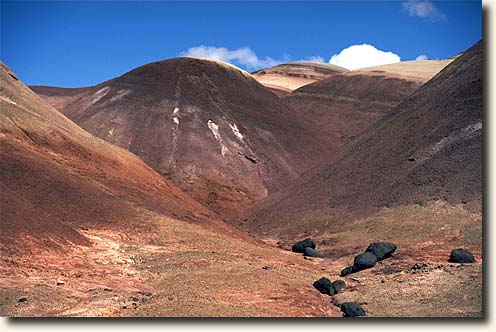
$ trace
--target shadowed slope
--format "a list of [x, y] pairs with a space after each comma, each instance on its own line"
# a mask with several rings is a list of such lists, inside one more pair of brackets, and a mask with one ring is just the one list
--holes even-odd
[[431, 200], [442, 200], [452, 204], [463, 204], [472, 211], [480, 212], [482, 196], [482, 162], [481, 157], [482, 133], [482, 45], [481, 41], [449, 65], [431, 80], [387, 114], [337, 156], [336, 160], [306, 174], [287, 191], [265, 201], [246, 223], [247, 228], [282, 234], [297, 234], [303, 230], [330, 230], [355, 218], [365, 217], [384, 208], [418, 203], [422, 204]]
[[[145, 65], [114, 79], [88, 89], [59, 110], [91, 133], [106, 140], [129, 150], [137, 155], [161, 174], [170, 179], [194, 198], [204, 203], [225, 217], [236, 215], [257, 200], [264, 198], [268, 192], [278, 190], [287, 179], [294, 178], [320, 160], [326, 149], [317, 139], [318, 134], [308, 129], [306, 121], [289, 111], [286, 104], [262, 86], [247, 73], [219, 62], [189, 58], [178, 58]], [[43, 95], [48, 88], [33, 88]], [[60, 95], [65, 96], [66, 92], [61, 88]], [[53, 99], [53, 88], [48, 96]]]
[[399, 75], [393, 75], [384, 73], [368, 72], [360, 73], [348, 72], [334, 75], [328, 78], [299, 88], [284, 98], [298, 115], [308, 119], [326, 141], [327, 145], [333, 154], [340, 150], [343, 146], [361, 134], [373, 123], [380, 118], [388, 111], [419, 88], [421, 84], [416, 80]]

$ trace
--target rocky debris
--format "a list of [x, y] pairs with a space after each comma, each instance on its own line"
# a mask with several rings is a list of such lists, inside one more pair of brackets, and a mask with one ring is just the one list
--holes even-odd
[[56, 285], [59, 286], [64, 285], [67, 283], [65, 281], [61, 280], [57, 280]]
[[352, 273], [353, 273], [353, 267], [351, 266], [349, 266], [345, 268], [341, 271], [340, 276], [343, 277]]
[[397, 246], [391, 243], [385, 242], [375, 242], [370, 244], [369, 245], [366, 250], [366, 252], [369, 252], [373, 254], [377, 257], [377, 261], [378, 261], [391, 257], [392, 253], [396, 252]]
[[143, 296], [151, 297], [153, 294], [150, 292], [142, 291], [138, 291], [138, 294], [145, 295]]
[[327, 278], [324, 277], [314, 282], [313, 285], [320, 293], [330, 295], [334, 295], [335, 293], [332, 282]]
[[456, 249], [452, 250], [450, 257], [448, 261], [451, 263], [474, 263], [475, 259], [473, 255], [470, 251], [465, 249], [459, 248], [460, 249]]
[[267, 270], [273, 269], [271, 268], [273, 267], [266, 265], [262, 267], [262, 269]]
[[343, 316], [346, 317], [355, 317], [366, 316], [366, 314], [364, 310], [359, 303], [355, 302], [346, 302], [341, 304], [341, 311], [343, 312]]
[[355, 257], [353, 266], [352, 267], [353, 272], [357, 272], [366, 269], [371, 268], [375, 266], [377, 262], [377, 258], [373, 253], [369, 252], [365, 252], [365, 253], [360, 254]]
[[311, 248], [312, 247], [306, 247], [303, 254], [304, 256], [313, 257], [322, 257], [322, 254], [321, 254], [317, 251], [316, 250]]
[[414, 274], [417, 273], [421, 272], [425, 272], [429, 271], [429, 265], [423, 262], [416, 262], [409, 270], [409, 272]]
[[337, 280], [333, 282], [332, 281], [332, 286], [334, 290], [335, 294], [337, 294], [341, 292], [346, 286], [345, 282], [341, 280]]
[[305, 249], [305, 248], [309, 247], [313, 249], [317, 248], [316, 247], [316, 243], [311, 238], [307, 238], [305, 239], [294, 244], [293, 244], [292, 248], [291, 248], [293, 252], [304, 253]]
[[19, 303], [23, 303], [28, 301], [28, 298], [26, 297], [20, 297], [18, 300]]

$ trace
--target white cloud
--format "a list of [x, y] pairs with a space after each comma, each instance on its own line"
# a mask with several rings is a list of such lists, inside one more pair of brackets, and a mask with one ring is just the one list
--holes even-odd
[[249, 69], [256, 69], [264, 67], [271, 67], [281, 63], [283, 61], [273, 59], [269, 57], [261, 59], [249, 48], [245, 47], [232, 50], [223, 47], [207, 46], [202, 45], [190, 48], [186, 51], [181, 53], [181, 56], [209, 58], [240, 65], [245, 66]]
[[[252, 70], [270, 67], [283, 63], [290, 62], [290, 58], [288, 55], [284, 55], [282, 59], [274, 59], [270, 57], [260, 58], [250, 48], [246, 47], [231, 50], [223, 47], [209, 46], [202, 45], [200, 46], [192, 47], [185, 51], [180, 53], [180, 56], [193, 57], [199, 57], [215, 59], [244, 67], [247, 69]], [[319, 56], [311, 56], [297, 61], [307, 61], [324, 62], [323, 58]]]
[[428, 59], [427, 55], [422, 55], [424, 54], [417, 56], [415, 60], [428, 60]]
[[351, 69], [355, 69], [386, 64], [395, 63], [402, 61], [396, 53], [382, 51], [369, 44], [362, 44], [360, 45], [353, 45], [344, 49], [338, 54], [334, 54], [328, 63]]
[[320, 56], [308, 56], [310, 57], [306, 57], [302, 59], [296, 61], [302, 61], [319, 62], [324, 62], [324, 58]]
[[402, 3], [403, 9], [407, 11], [411, 17], [412, 16], [424, 18], [434, 20], [432, 21], [437, 21], [446, 19], [445, 14], [440, 11], [431, 1], [427, 0], [409, 0]]

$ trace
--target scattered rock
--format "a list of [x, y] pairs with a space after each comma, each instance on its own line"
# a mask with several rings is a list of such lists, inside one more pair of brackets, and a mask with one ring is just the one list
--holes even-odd
[[465, 249], [459, 248], [460, 249], [456, 249], [452, 250], [450, 257], [448, 261], [452, 263], [474, 263], [475, 259], [473, 255], [470, 251]]
[[357, 272], [366, 269], [371, 268], [375, 266], [377, 262], [377, 258], [373, 253], [369, 252], [365, 252], [355, 257], [353, 266], [352, 267], [353, 272]]
[[376, 256], [378, 261], [391, 257], [392, 253], [394, 253], [395, 252], [397, 248], [394, 244], [386, 242], [376, 242], [372, 243], [367, 247], [366, 252], [370, 252]]
[[23, 303], [28, 301], [28, 298], [26, 297], [20, 297], [18, 300], [19, 303]]
[[267, 265], [265, 266], [263, 266], [262, 269], [267, 270], [272, 269], [272, 267]]
[[337, 294], [341, 292], [346, 286], [345, 282], [341, 280], [337, 280], [333, 282], [332, 281], [332, 286], [334, 290], [335, 294]]
[[323, 278], [320, 279], [314, 282], [313, 285], [317, 290], [323, 294], [332, 295], [336, 294], [335, 293], [335, 291], [331, 282], [328, 278], [323, 277]]
[[426, 272], [430, 269], [428, 269], [428, 264], [421, 262], [417, 262], [410, 268], [410, 272], [414, 274], [420, 272]]
[[66, 283], [66, 282], [62, 280], [59, 280], [55, 283], [59, 286], [67, 284]]
[[359, 303], [355, 302], [346, 302], [341, 304], [341, 311], [343, 312], [343, 316], [346, 317], [355, 317], [366, 316], [366, 314], [364, 310]]
[[112, 288], [108, 287], [106, 287], [102, 290], [107, 291], [112, 291]]
[[352, 273], [353, 273], [353, 267], [351, 266], [349, 266], [347, 267], [341, 271], [340, 276], [343, 277]]
[[316, 247], [316, 243], [310, 238], [307, 238], [305, 239], [294, 244], [293, 243], [292, 250], [293, 252], [304, 253], [305, 249], [305, 248], [309, 247], [313, 249], [317, 248]]
[[306, 260], [314, 261], [314, 259], [307, 256], [302, 257]]
[[139, 298], [137, 297], [133, 297], [135, 296], [131, 297], [131, 301], [134, 303], [135, 303], [139, 302]]
[[310, 247], [306, 247], [303, 254], [304, 256], [313, 257], [322, 257], [322, 256], [319, 252], [314, 249], [313, 249]]
[[153, 295], [151, 292], [139, 291], [138, 290], [138, 294], [139, 294], [149, 297]]

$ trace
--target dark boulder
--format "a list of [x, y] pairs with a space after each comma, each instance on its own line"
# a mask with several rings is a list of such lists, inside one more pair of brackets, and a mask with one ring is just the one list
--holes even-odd
[[343, 277], [352, 273], [353, 273], [353, 267], [351, 266], [349, 266], [347, 267], [341, 271], [340, 276]]
[[374, 254], [377, 258], [378, 261], [391, 257], [392, 253], [394, 253], [395, 252], [397, 248], [394, 244], [386, 242], [375, 242], [373, 243], [372, 243], [367, 247], [366, 252], [370, 252]]
[[375, 266], [377, 262], [377, 258], [373, 253], [369, 252], [365, 252], [355, 257], [353, 267], [352, 266], [353, 272], [357, 272], [366, 269], [371, 268]]
[[335, 293], [333, 286], [331, 282], [328, 278], [323, 277], [323, 278], [320, 279], [314, 282], [313, 285], [320, 293], [330, 295], [334, 295]]
[[468, 250], [459, 248], [460, 249], [456, 249], [452, 250], [450, 257], [448, 261], [452, 263], [474, 263], [475, 259], [472, 253]]
[[341, 310], [343, 313], [344, 317], [355, 317], [366, 316], [366, 314], [364, 310], [359, 303], [355, 302], [346, 302], [341, 304]]
[[313, 249], [317, 248], [316, 247], [316, 243], [310, 238], [307, 238], [305, 239], [294, 244], [293, 243], [292, 250], [293, 252], [304, 253], [305, 248], [309, 247]]
[[322, 257], [322, 256], [319, 252], [314, 249], [313, 249], [310, 247], [306, 247], [303, 254], [304, 256], [313, 257]]
[[345, 282], [341, 280], [337, 280], [333, 282], [332, 285], [333, 288], [335, 293], [336, 294], [340, 293], [346, 286]]
[[28, 300], [28, 298], [26, 297], [22, 297], [18, 299], [19, 304], [20, 303], [27, 302]]

